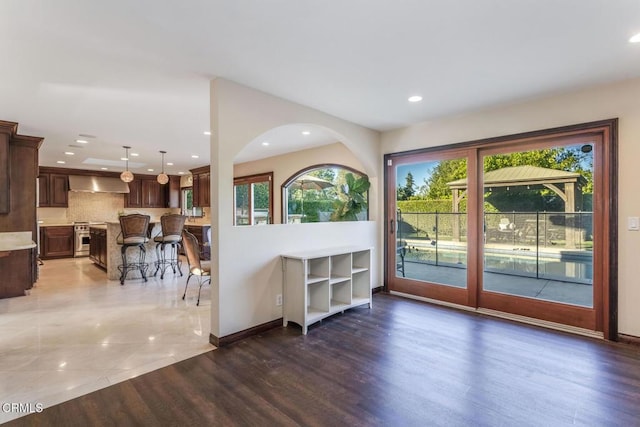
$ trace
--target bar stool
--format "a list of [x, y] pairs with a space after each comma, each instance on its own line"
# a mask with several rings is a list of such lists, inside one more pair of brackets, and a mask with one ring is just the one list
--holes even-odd
[[[161, 279], [163, 279], [166, 269], [171, 268], [174, 274], [176, 273], [176, 267], [182, 277], [181, 264], [178, 254], [178, 248], [182, 241], [182, 232], [185, 224], [186, 216], [177, 214], [166, 214], [161, 217], [161, 234], [155, 237], [157, 258], [154, 276], [161, 270]], [[169, 259], [166, 257], [165, 248], [166, 244], [171, 246]]]
[[[122, 286], [129, 271], [138, 270], [145, 282], [147, 281], [146, 272], [149, 265], [145, 262], [146, 252], [145, 244], [149, 241], [148, 237], [150, 216], [139, 214], [129, 214], [131, 215], [120, 216], [119, 220], [121, 228], [121, 232], [115, 242], [121, 246], [121, 250], [122, 264], [117, 267], [121, 273], [120, 280]], [[127, 249], [131, 247], [138, 247], [139, 251], [137, 260], [131, 263], [127, 257]]]

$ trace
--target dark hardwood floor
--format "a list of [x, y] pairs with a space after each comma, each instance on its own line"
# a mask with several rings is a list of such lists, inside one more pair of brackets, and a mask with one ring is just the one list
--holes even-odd
[[559, 426], [563, 425], [640, 426], [640, 348], [575, 336], [436, 306], [383, 294], [375, 294], [373, 309], [360, 308], [329, 318], [302, 336], [298, 327], [279, 328], [90, 394], [8, 423], [14, 425], [88, 426], [111, 425], [188, 426], [221, 425], [278, 426], [284, 425], [353, 426]]

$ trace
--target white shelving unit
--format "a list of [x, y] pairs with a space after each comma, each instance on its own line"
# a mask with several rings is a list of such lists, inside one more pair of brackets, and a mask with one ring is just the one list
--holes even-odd
[[303, 334], [307, 333], [308, 326], [327, 317], [354, 307], [367, 304], [371, 308], [371, 248], [350, 247], [352, 248], [334, 248], [318, 251], [282, 254], [284, 298], [283, 305], [283, 323], [286, 327], [289, 321], [301, 325]]

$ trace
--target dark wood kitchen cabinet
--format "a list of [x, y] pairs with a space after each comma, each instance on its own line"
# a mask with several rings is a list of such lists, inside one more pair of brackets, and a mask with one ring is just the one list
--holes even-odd
[[162, 208], [166, 207], [165, 203], [164, 190], [163, 186], [157, 182], [155, 177], [141, 177], [137, 176], [133, 181], [129, 183], [130, 194], [125, 194], [125, 207], [130, 208]]
[[179, 177], [170, 176], [170, 182], [163, 185], [157, 182], [156, 176], [145, 175], [145, 176], [136, 175], [133, 182], [128, 183], [130, 192], [125, 195], [125, 208], [180, 208], [180, 196]]
[[[37, 241], [37, 225], [36, 214], [37, 194], [36, 179], [38, 175], [38, 154], [43, 138], [18, 134], [18, 123], [0, 120], [0, 232], [30, 231], [33, 242]], [[36, 248], [12, 251], [3, 251], [0, 255], [0, 298], [24, 295], [26, 290], [30, 289], [37, 278]]]
[[92, 261], [99, 266], [105, 269], [107, 268], [107, 230], [103, 228], [98, 228], [90, 227], [90, 251], [89, 256]]
[[62, 258], [73, 257], [74, 253], [74, 226], [44, 226], [40, 228], [41, 235], [40, 238], [41, 249], [40, 247], [40, 254], [42, 259]]
[[2, 275], [2, 280], [0, 280], [0, 298], [4, 298], [24, 296], [37, 279], [36, 252], [36, 248], [29, 249], [8, 251], [0, 251], [0, 271]]
[[210, 166], [205, 166], [196, 169], [192, 169], [191, 171], [193, 179], [193, 206], [198, 207], [210, 207]]
[[45, 168], [41, 168], [41, 171], [38, 177], [39, 195], [39, 207], [68, 207], [68, 175], [56, 173], [47, 173]]

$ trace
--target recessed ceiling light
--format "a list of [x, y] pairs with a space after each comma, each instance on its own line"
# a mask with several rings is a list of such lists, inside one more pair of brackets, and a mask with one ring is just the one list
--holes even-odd
[[76, 153], [73, 152], [70, 152], [68, 151], [63, 154], [67, 155], [72, 156]]
[[77, 139], [76, 142], [79, 143], [83, 144], [87, 144], [88, 142], [87, 140], [79, 139]]
[[302, 131], [302, 134], [305, 135], [310, 135], [311, 132], [309, 131]]
[[101, 170], [108, 170], [108, 168], [106, 167], [101, 167]]
[[131, 156], [136, 157], [140, 155], [137, 153], [131, 153]]
[[205, 131], [203, 132], [205, 136], [206, 134], [207, 136], [211, 135], [211, 131]]
[[179, 171], [178, 173], [179, 175], [183, 175], [186, 173], [182, 171]]
[[168, 166], [172, 166], [175, 164], [171, 162], [167, 162], [166, 165]]
[[630, 43], [639, 43], [640, 41], [640, 33], [638, 33], [631, 37], [629, 40]]
[[413, 103], [418, 102], [419, 102], [423, 99], [422, 96], [418, 95], [415, 95], [408, 98], [408, 101]]
[[261, 143], [263, 144], [261, 145], [265, 146], [269, 146], [271, 144], [267, 141], [265, 141]]
[[195, 159], [199, 158], [199, 155], [197, 155], [193, 154], [195, 155], [190, 156]]
[[147, 171], [152, 172], [155, 170], [151, 168], [148, 168]]
[[121, 157], [120, 160], [124, 161], [128, 161], [129, 159], [126, 157]]
[[65, 164], [67, 162], [63, 161], [60, 160], [55, 163], [61, 164]]

